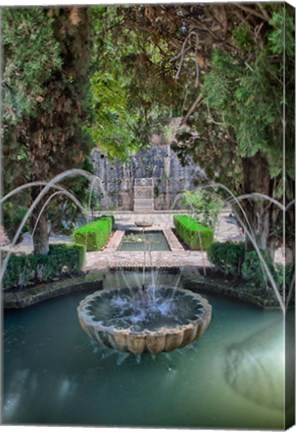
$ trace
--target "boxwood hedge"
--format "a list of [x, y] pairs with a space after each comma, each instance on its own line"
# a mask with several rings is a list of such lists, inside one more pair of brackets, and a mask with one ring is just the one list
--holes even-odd
[[11, 255], [4, 276], [3, 283], [4, 289], [17, 287], [21, 288], [35, 282], [46, 282], [58, 278], [64, 273], [72, 275], [82, 270], [85, 258], [85, 247], [81, 245], [78, 245], [71, 243], [65, 244], [53, 244], [49, 246], [49, 253], [46, 255], [15, 255]]
[[95, 220], [88, 223], [75, 230], [72, 235], [73, 238], [76, 244], [84, 245], [87, 251], [93, 251], [100, 250], [104, 247], [108, 240], [113, 228], [114, 224], [114, 216], [101, 216]]
[[[267, 276], [257, 252], [254, 250], [245, 251], [245, 246], [244, 242], [235, 243], [235, 242], [228, 241], [226, 242], [213, 242], [207, 251], [209, 261], [217, 268], [227, 275], [232, 275], [237, 277], [241, 277], [252, 286], [263, 287], [271, 286]], [[294, 265], [288, 264], [290, 265], [285, 266], [278, 264], [273, 264], [266, 251], [261, 250], [261, 254], [273, 277], [278, 287], [282, 287], [285, 283], [288, 288], [292, 281], [294, 273]]]
[[203, 226], [201, 225], [195, 220], [189, 216], [183, 215], [175, 215], [173, 219], [175, 228], [178, 235], [187, 246], [194, 250], [206, 250], [210, 245], [213, 241], [214, 236], [214, 232], [212, 228]]

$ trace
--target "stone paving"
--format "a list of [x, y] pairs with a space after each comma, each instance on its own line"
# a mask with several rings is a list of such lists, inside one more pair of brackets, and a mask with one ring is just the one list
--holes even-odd
[[[124, 268], [151, 267], [173, 268], [184, 266], [196, 266], [207, 267], [211, 266], [206, 253], [202, 251], [191, 251], [184, 248], [172, 230], [173, 228], [173, 214], [163, 213], [159, 214], [155, 213], [142, 215], [136, 214], [122, 214], [116, 215], [116, 230], [106, 246], [102, 251], [96, 252], [87, 252], [85, 269], [91, 271], [106, 268]], [[126, 230], [135, 230], [141, 231], [143, 229], [137, 227], [136, 222], [150, 222], [152, 225], [144, 230], [162, 230], [170, 247], [171, 251], [154, 251], [150, 252], [136, 251], [117, 251]], [[232, 240], [242, 240], [243, 236], [236, 225], [228, 222], [225, 215], [221, 215], [220, 221], [216, 231], [215, 239], [221, 241]]]
[[[143, 214], [128, 212], [121, 212], [115, 213], [116, 224], [114, 232], [105, 248], [101, 251], [93, 252], [87, 252], [86, 257], [85, 270], [92, 271], [100, 270], [107, 267], [112, 268], [122, 268], [143, 267], [144, 263], [148, 267], [154, 266], [165, 267], [196, 266], [206, 267], [211, 266], [204, 251], [192, 251], [184, 249], [172, 230], [173, 228], [173, 216], [176, 212], [156, 212]], [[144, 257], [144, 252], [117, 251], [126, 230], [142, 230], [135, 224], [141, 222], [148, 222], [152, 225], [146, 230], [162, 230], [169, 244], [171, 251], [155, 251], [148, 254]], [[243, 234], [226, 212], [222, 213], [215, 231], [215, 241], [240, 241], [244, 239]], [[30, 253], [33, 251], [31, 235], [26, 233], [22, 242], [17, 245], [13, 249], [13, 253]], [[65, 236], [50, 237], [50, 243], [71, 242], [72, 238]], [[276, 251], [276, 262], [280, 263], [284, 261], [281, 248]], [[9, 246], [1, 247], [1, 250], [9, 250]]]

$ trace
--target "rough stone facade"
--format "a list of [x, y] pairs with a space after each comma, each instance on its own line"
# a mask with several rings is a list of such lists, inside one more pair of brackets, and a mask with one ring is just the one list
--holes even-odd
[[103, 209], [107, 209], [118, 208], [124, 210], [134, 210], [134, 182], [135, 178], [154, 178], [154, 210], [168, 210], [172, 208], [176, 195], [185, 190], [190, 190], [197, 186], [198, 182], [204, 175], [204, 171], [189, 159], [186, 167], [182, 165], [176, 153], [171, 149], [170, 145], [154, 145], [146, 149], [141, 151], [132, 157], [128, 163], [124, 163], [119, 160], [111, 163], [101, 151], [97, 148], [92, 151], [92, 160], [94, 167], [94, 173], [101, 178], [106, 194], [106, 198], [102, 198], [101, 204]]

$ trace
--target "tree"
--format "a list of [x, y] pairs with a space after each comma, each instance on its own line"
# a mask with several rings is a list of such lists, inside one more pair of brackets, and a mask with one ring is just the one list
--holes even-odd
[[[164, 127], [172, 117], [182, 117], [175, 147], [183, 160], [189, 152], [207, 172], [209, 179], [223, 183], [236, 195], [258, 192], [283, 202], [291, 199], [294, 180], [294, 148], [293, 143], [294, 95], [294, 22], [293, 11], [288, 5], [280, 3], [228, 4], [200, 4], [120, 6], [92, 8], [4, 9], [4, 97], [5, 143], [4, 153], [8, 176], [17, 184], [17, 178], [48, 178], [59, 169], [83, 162], [84, 138], [82, 134], [87, 112], [86, 100], [90, 53], [90, 18], [94, 32], [95, 53], [92, 58], [92, 109], [95, 120], [86, 127], [97, 144], [101, 144], [111, 157], [125, 158], [131, 152], [147, 144], [153, 128]], [[260, 248], [267, 250], [272, 258], [276, 242], [282, 235], [282, 220], [280, 211], [272, 204], [260, 201], [246, 200], [243, 205]], [[46, 224], [43, 219], [37, 238], [45, 238]], [[17, 177], [14, 172], [15, 162], [24, 161]], [[286, 135], [286, 161], [282, 149], [283, 131]], [[283, 130], [283, 122], [289, 120], [291, 128]], [[57, 159], [53, 152], [58, 150], [62, 157]], [[292, 227], [293, 214], [288, 220]]]
[[[3, 8], [3, 49], [4, 55], [3, 88], [4, 141], [3, 145], [5, 178], [4, 185], [5, 192], [27, 181], [48, 180], [58, 173], [68, 168], [81, 166], [85, 161], [84, 152], [90, 147], [90, 141], [85, 130], [85, 125], [89, 116], [88, 83], [89, 65], [91, 53], [90, 38], [90, 26], [87, 8], [70, 7], [66, 8], [48, 8], [35, 7], [31, 8]], [[48, 250], [48, 226], [46, 214], [42, 213], [34, 237], [34, 252], [46, 254]], [[32, 225], [34, 225], [44, 203], [43, 199], [33, 212]], [[42, 189], [34, 187], [29, 198], [32, 202]]]
[[[93, 139], [100, 148], [111, 159], [118, 158], [125, 160], [133, 153], [148, 145], [151, 133], [162, 127], [163, 120], [169, 118], [165, 105], [171, 107], [173, 100], [173, 93], [168, 91], [168, 83], [175, 82], [170, 74], [163, 71], [161, 66], [162, 60], [159, 49], [149, 41], [144, 33], [126, 27], [125, 16], [119, 7], [98, 6], [91, 8], [91, 15], [94, 32], [94, 44], [93, 73], [91, 77], [93, 120], [90, 130]], [[157, 100], [159, 96], [160, 82], [162, 82], [162, 104], [160, 110]], [[148, 60], [149, 68], [145, 68]]]
[[[211, 60], [211, 69], [204, 79], [201, 87], [202, 103], [207, 111], [206, 121], [212, 123], [216, 140], [225, 136], [223, 150], [218, 170], [224, 169], [229, 174], [229, 159], [223, 155], [225, 149], [230, 145], [235, 148], [240, 161], [241, 182], [238, 186], [238, 192], [242, 194], [260, 193], [280, 201], [293, 199], [294, 163], [294, 148], [291, 136], [292, 126], [286, 141], [286, 163], [284, 164], [283, 140], [285, 131], [283, 125], [285, 109], [287, 118], [293, 119], [293, 64], [294, 42], [292, 37], [294, 24], [292, 15], [291, 16], [283, 5], [265, 9], [266, 20], [260, 22], [258, 17], [253, 25], [247, 20], [234, 28], [232, 32], [233, 37], [232, 42], [238, 51], [230, 54], [223, 48], [213, 50]], [[284, 215], [279, 209], [269, 201], [255, 200], [251, 199], [241, 202], [260, 249], [268, 251], [272, 259], [276, 244], [283, 239], [282, 223]], [[200, 131], [200, 117], [197, 112], [189, 121], [195, 130]], [[199, 159], [208, 165], [211, 160], [204, 161], [202, 147], [198, 139], [196, 150]], [[285, 86], [286, 84], [286, 100], [283, 100]], [[284, 27], [286, 31], [285, 45], [283, 31]], [[233, 181], [228, 181], [231, 187]], [[285, 55], [285, 64], [282, 62]], [[239, 207], [236, 211], [240, 214]]]
[[[230, 188], [235, 195], [260, 193], [283, 202], [292, 199], [294, 176], [293, 115], [294, 61], [294, 18], [292, 8], [285, 4], [256, 4], [248, 5], [238, 4], [215, 4], [140, 6], [118, 9], [118, 15], [124, 15], [124, 29], [137, 29], [157, 50], [160, 45], [165, 48], [159, 51], [163, 70], [169, 70], [168, 65], [174, 66], [173, 74], [180, 87], [175, 87], [175, 97], [179, 102], [182, 94], [184, 101], [176, 115], [183, 116], [175, 148], [183, 159], [189, 152], [205, 170], [211, 180], [218, 181]], [[243, 202], [243, 206], [259, 246], [273, 256], [276, 243], [282, 239], [283, 214], [273, 203], [250, 199]], [[145, 65], [146, 75], [150, 77], [151, 59], [147, 56]], [[286, 160], [284, 165], [282, 140], [286, 132]], [[283, 128], [284, 115], [291, 124], [290, 130]], [[142, 99], [146, 89], [147, 79], [142, 82]], [[158, 100], [162, 106], [160, 90]], [[166, 88], [171, 90], [171, 85]]]

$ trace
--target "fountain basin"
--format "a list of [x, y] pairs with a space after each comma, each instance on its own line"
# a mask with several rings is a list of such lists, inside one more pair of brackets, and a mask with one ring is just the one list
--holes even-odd
[[77, 310], [80, 323], [82, 328], [92, 340], [98, 344], [115, 350], [134, 354], [167, 352], [184, 347], [202, 335], [211, 321], [212, 309], [210, 304], [200, 295], [184, 289], [168, 287], [154, 288], [149, 286], [145, 292], [138, 288], [126, 289], [113, 289], [98, 291], [81, 301]]
[[134, 231], [130, 230], [130, 231], [125, 232], [122, 241], [117, 250], [122, 251], [168, 251], [172, 251], [168, 243], [164, 234], [162, 230], [156, 231], [157, 230], [143, 232], [141, 231]]
[[154, 224], [153, 223], [152, 221], [148, 221], [144, 220], [142, 221], [137, 221], [136, 220], [135, 225], [140, 228], [145, 228], [150, 227]]

